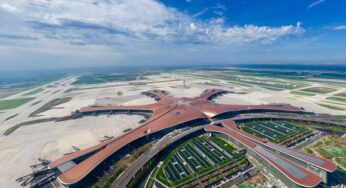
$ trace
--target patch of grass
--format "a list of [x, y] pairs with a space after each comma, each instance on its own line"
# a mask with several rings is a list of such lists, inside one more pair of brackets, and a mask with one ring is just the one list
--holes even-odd
[[320, 105], [320, 106], [335, 110], [342, 111], [346, 110], [345, 108], [340, 107], [332, 105], [325, 104], [319, 103], [317, 104]]
[[309, 148], [304, 148], [303, 150], [305, 153], [314, 154], [312, 150]]
[[38, 101], [36, 102], [31, 105], [32, 106], [33, 106], [38, 104], [42, 101]]
[[244, 131], [257, 137], [267, 139], [271, 141], [275, 141], [273, 139], [269, 138], [268, 138], [265, 136], [254, 131], [250, 129], [244, 125], [240, 127], [242, 128], [241, 129]]
[[315, 94], [311, 93], [304, 92], [298, 91], [293, 91], [289, 93], [305, 96], [315, 96]]
[[73, 98], [71, 97], [66, 97], [62, 98], [57, 98], [50, 101], [32, 113], [31, 112], [30, 117], [32, 117], [43, 112], [48, 110], [55, 106], [65, 103], [71, 100]]
[[118, 96], [122, 96], [123, 94], [123, 92], [122, 91], [118, 91], [117, 94]]
[[[97, 84], [110, 82], [121, 81], [132, 81], [137, 79], [138, 78], [138, 74], [136, 73], [120, 73], [116, 74], [113, 73], [109, 74], [86, 74], [78, 77], [77, 81], [76, 81], [72, 83], [73, 85], [90, 84]], [[147, 76], [155, 74], [156, 73], [152, 73], [148, 72], [149, 73], [143, 73], [140, 75], [144, 76]]]
[[335, 94], [334, 96], [342, 97], [346, 97], [346, 92], [342, 92], [342, 93]]
[[52, 93], [53, 94], [55, 94], [59, 92], [61, 90], [57, 90]]
[[38, 88], [36, 89], [23, 94], [23, 96], [33, 95], [41, 92], [45, 90], [41, 88]]
[[48, 119], [40, 119], [24, 122], [17, 124], [14, 126], [7, 129], [3, 134], [5, 136], [7, 136], [11, 134], [19, 128], [23, 126], [35, 124], [39, 123], [46, 122], [54, 120], [55, 119], [50, 118]]
[[146, 182], [145, 188], [151, 188], [152, 187], [153, 179], [157, 174], [158, 170], [158, 169], [156, 166], [155, 168], [148, 179], [147, 184]]
[[4, 100], [0, 100], [0, 110], [6, 110], [16, 108], [34, 99], [35, 98], [21, 98], [19, 99], [14, 99]]
[[52, 85], [48, 85], [47, 88], [55, 88], [57, 86]]
[[329, 97], [326, 99], [339, 102], [346, 103], [346, 98], [334, 97]]
[[19, 114], [15, 114], [11, 116], [10, 116], [5, 119], [5, 121], [9, 120], [17, 116]]
[[233, 146], [224, 140], [215, 136], [213, 136], [209, 138], [221, 147], [230, 153], [231, 153], [236, 149]]
[[336, 89], [327, 87], [310, 87], [312, 88], [307, 88], [299, 91], [302, 91], [314, 93], [324, 94], [329, 93], [335, 91], [336, 91]]
[[313, 151], [314, 151], [321, 156], [328, 159], [334, 159], [337, 163], [338, 167], [342, 169], [346, 169], [346, 158], [344, 157], [346, 154], [346, 140], [343, 138], [339, 136], [333, 135], [328, 135], [301, 150], [304, 152], [311, 153], [313, 149]]
[[274, 87], [268, 86], [260, 86], [263, 88], [275, 91], [282, 91], [285, 89], [281, 88]]

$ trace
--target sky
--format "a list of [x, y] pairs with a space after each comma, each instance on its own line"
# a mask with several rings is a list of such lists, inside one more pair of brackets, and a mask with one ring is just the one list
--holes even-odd
[[201, 65], [271, 63], [346, 63], [346, 1], [340, 0], [205, 0], [72, 0], [0, 0], [0, 71], [16, 70], [58, 69], [83, 67], [122, 66], [192, 65]]

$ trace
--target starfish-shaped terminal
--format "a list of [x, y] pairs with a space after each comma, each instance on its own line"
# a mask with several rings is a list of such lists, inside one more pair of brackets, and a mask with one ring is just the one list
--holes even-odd
[[[107, 140], [89, 148], [75, 152], [60, 158], [50, 163], [48, 168], [52, 169], [71, 161], [77, 161], [75, 165], [62, 173], [57, 179], [64, 185], [70, 185], [79, 182], [89, 174], [104, 161], [117, 151], [134, 142], [143, 139], [143, 141], [148, 137], [159, 133], [164, 134], [173, 129], [180, 128], [184, 126], [207, 125], [213, 119], [229, 114], [255, 112], [265, 112], [269, 111], [280, 112], [302, 112], [301, 108], [288, 105], [228, 105], [215, 103], [212, 99], [229, 91], [218, 89], [208, 89], [199, 96], [194, 98], [176, 98], [169, 96], [167, 92], [159, 90], [150, 90], [142, 94], [155, 98], [158, 102], [152, 104], [133, 106], [97, 106], [81, 108], [78, 114], [83, 115], [105, 113], [117, 113], [121, 112], [138, 113], [151, 113], [151, 116], [142, 124], [136, 128], [118, 137]], [[255, 147], [252, 142], [251, 137], [247, 134], [237, 134], [229, 130], [220, 129], [215, 126], [210, 126], [205, 129], [212, 131], [216, 131], [231, 135], [236, 134], [236, 136], [250, 141], [244, 141], [251, 147]], [[335, 165], [323, 159], [308, 155], [310, 157], [321, 163], [315, 164], [333, 170]], [[299, 152], [293, 153], [297, 158], [307, 156]], [[314, 183], [320, 179], [310, 174], [306, 178], [312, 177]], [[292, 149], [285, 152], [293, 151]], [[257, 149], [260, 150], [260, 145]]]

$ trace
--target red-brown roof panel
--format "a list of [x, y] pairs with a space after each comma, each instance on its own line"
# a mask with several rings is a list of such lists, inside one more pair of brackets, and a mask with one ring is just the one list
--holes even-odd
[[280, 156], [273, 152], [272, 152], [237, 134], [228, 129], [219, 127], [214, 125], [206, 126], [205, 130], [211, 132], [215, 132], [227, 135], [237, 140], [248, 148], [264, 158], [266, 160], [273, 166], [284, 174], [290, 179], [297, 184], [306, 187], [313, 187], [318, 185], [322, 180], [322, 178], [315, 174], [310, 172], [296, 164]]

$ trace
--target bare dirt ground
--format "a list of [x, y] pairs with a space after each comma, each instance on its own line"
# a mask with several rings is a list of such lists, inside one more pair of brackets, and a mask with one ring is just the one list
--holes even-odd
[[259, 171], [256, 175], [248, 179], [241, 184], [247, 185], [247, 187], [250, 185], [254, 185], [256, 187], [260, 187], [264, 185], [264, 183], [268, 181], [268, 179], [260, 172]]
[[136, 115], [116, 115], [107, 117], [105, 114], [101, 116], [91, 117], [84, 117], [80, 119], [61, 122], [48, 122], [22, 127], [10, 135], [3, 139], [0, 145], [1, 150], [0, 155], [0, 187], [20, 187], [20, 185], [16, 183], [15, 179], [31, 172], [30, 165], [37, 163], [37, 158], [44, 158], [52, 160], [62, 156], [66, 153], [73, 151], [72, 145], [82, 149], [97, 144], [105, 135], [110, 136], [118, 136], [122, 134], [124, 129], [133, 128], [139, 125], [138, 122], [144, 117]]

